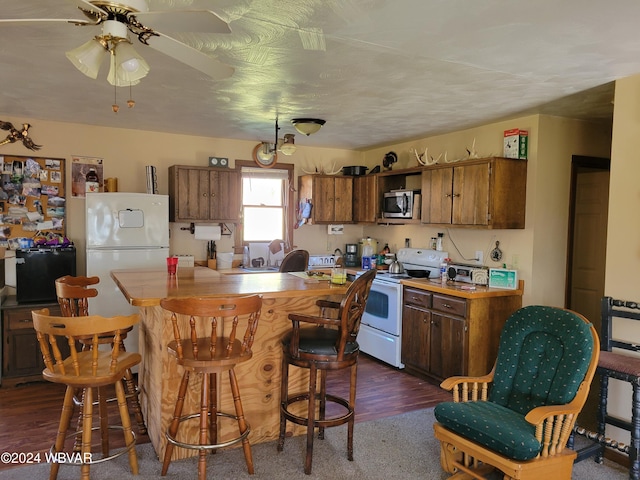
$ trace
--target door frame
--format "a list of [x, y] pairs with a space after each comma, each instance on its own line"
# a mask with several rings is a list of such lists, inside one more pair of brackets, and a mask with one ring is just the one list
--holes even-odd
[[578, 174], [582, 172], [586, 169], [605, 170], [610, 171], [611, 160], [607, 158], [576, 155], [572, 155], [570, 189], [570, 196], [568, 226], [567, 245], [567, 253], [565, 291], [565, 308], [569, 308], [571, 304], [572, 269], [574, 252], [573, 252], [575, 212], [576, 208], [576, 186]]

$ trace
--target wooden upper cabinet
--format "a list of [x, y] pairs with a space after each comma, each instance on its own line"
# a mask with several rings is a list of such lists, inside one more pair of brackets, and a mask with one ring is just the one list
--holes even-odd
[[340, 223], [353, 223], [353, 178], [349, 176], [315, 175], [304, 175], [299, 177], [299, 196], [301, 202], [311, 201], [312, 205], [311, 223], [321, 224]]
[[175, 222], [220, 221], [238, 223], [240, 219], [241, 190], [240, 185], [240, 173], [236, 170], [224, 168], [184, 166], [171, 166], [169, 172], [170, 221]]
[[444, 225], [471, 226], [500, 229], [525, 228], [526, 182], [527, 162], [523, 160], [500, 158], [489, 158], [476, 160], [467, 160], [454, 166], [440, 165], [425, 168], [422, 174], [422, 223]]
[[353, 176], [353, 221], [357, 223], [376, 223], [378, 212], [378, 200], [377, 181], [378, 177], [374, 175]]

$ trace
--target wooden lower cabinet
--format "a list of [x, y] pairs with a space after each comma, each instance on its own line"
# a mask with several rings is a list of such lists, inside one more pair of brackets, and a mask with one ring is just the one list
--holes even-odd
[[453, 375], [484, 375], [490, 371], [496, 358], [500, 333], [508, 316], [522, 306], [521, 295], [501, 296], [473, 298], [463, 298], [405, 286], [403, 292], [402, 361], [407, 372], [440, 381]]
[[[2, 338], [3, 344], [2, 375], [2, 385], [4, 386], [42, 379], [42, 372], [44, 368], [44, 363], [33, 325], [31, 311], [43, 308], [49, 308], [51, 315], [61, 315], [58, 303], [31, 304], [27, 306], [16, 303], [15, 297], [9, 295], [2, 305]], [[68, 350], [61, 353], [68, 356]]]

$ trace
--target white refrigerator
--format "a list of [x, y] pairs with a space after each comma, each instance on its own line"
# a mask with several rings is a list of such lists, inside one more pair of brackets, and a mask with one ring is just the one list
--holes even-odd
[[[166, 268], [166, 258], [169, 254], [169, 201], [167, 195], [132, 193], [86, 193], [86, 276], [98, 276], [101, 281], [97, 284], [98, 296], [89, 300], [89, 313], [108, 317], [118, 315], [126, 315], [138, 312], [138, 307], [134, 307], [129, 304], [110, 276], [112, 270], [125, 269]], [[137, 327], [126, 337], [125, 344], [127, 351], [138, 352], [138, 332]]]

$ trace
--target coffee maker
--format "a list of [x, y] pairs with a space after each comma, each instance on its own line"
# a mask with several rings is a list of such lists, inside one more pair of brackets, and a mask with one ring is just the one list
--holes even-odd
[[346, 244], [345, 252], [345, 267], [356, 267], [359, 265], [358, 250], [358, 244]]

